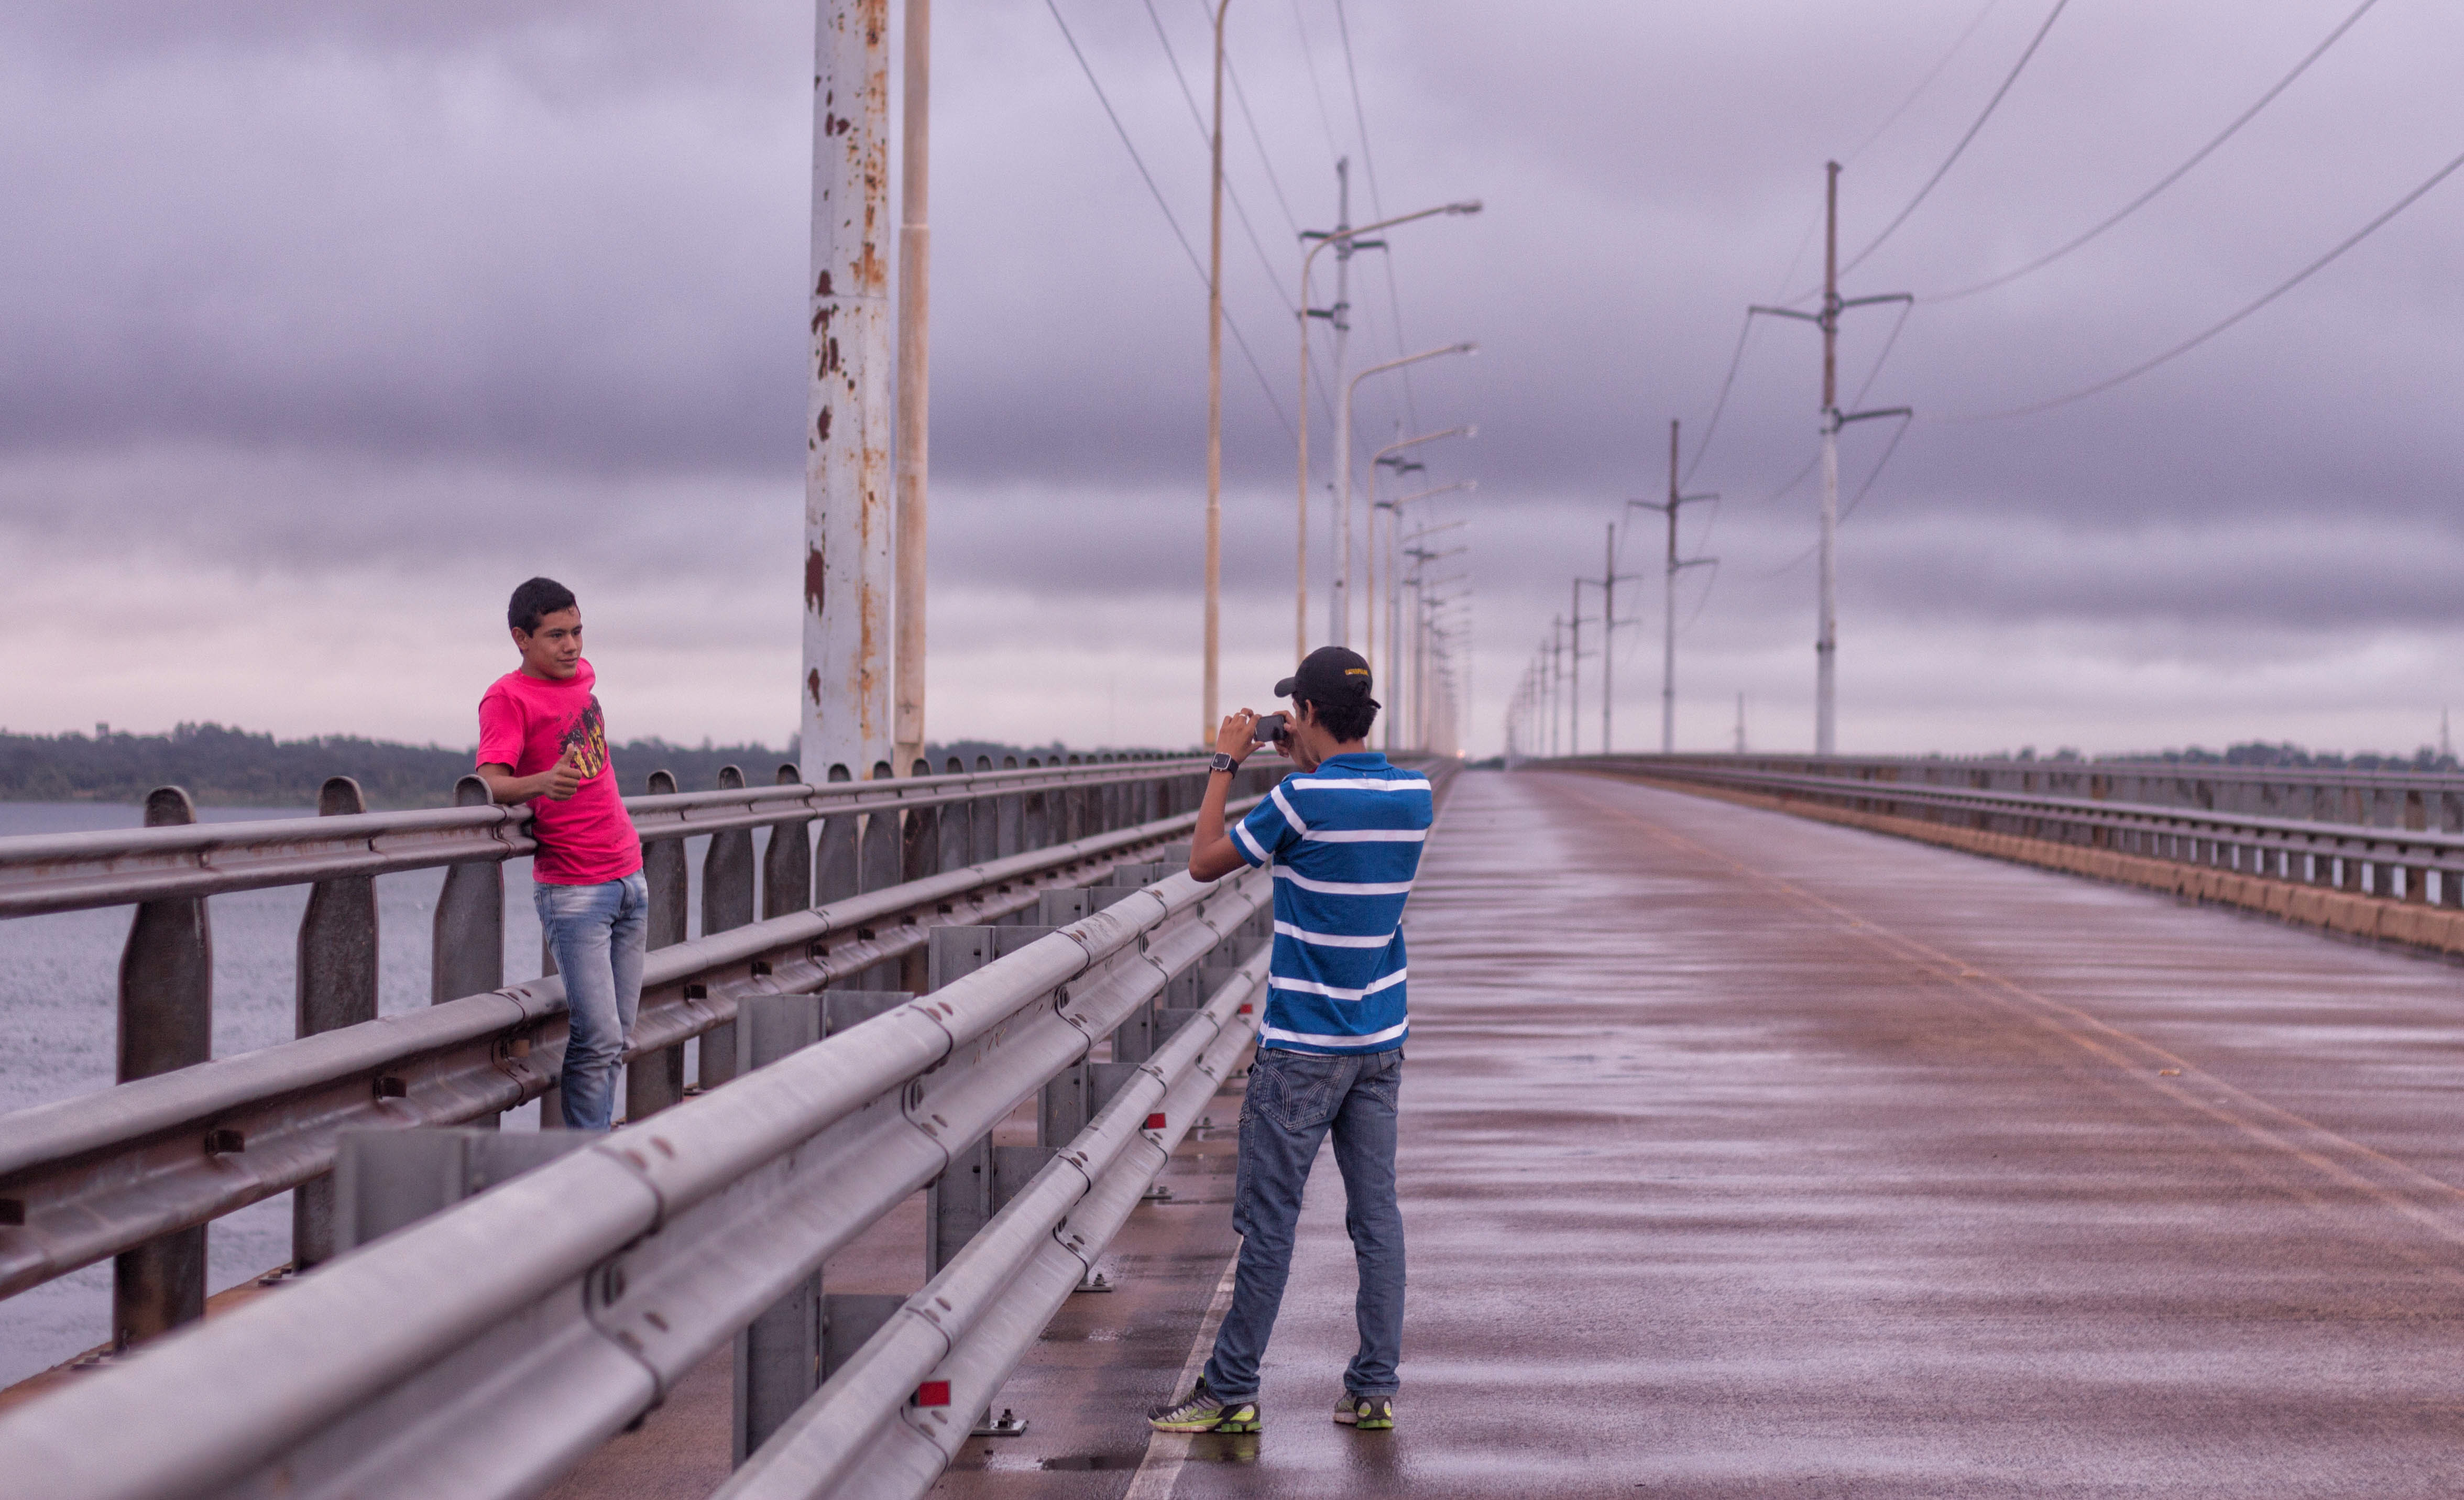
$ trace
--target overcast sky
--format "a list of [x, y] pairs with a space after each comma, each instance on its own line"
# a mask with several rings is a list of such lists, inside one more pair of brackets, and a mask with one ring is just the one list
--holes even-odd
[[[511, 662], [499, 622], [511, 584], [546, 571], [582, 594], [614, 733], [781, 741], [794, 725], [812, 11], [796, 3], [36, 3], [0, 11], [0, 726], [39, 732], [210, 718], [253, 728], [469, 742], [479, 691]], [[2035, 259], [2122, 208], [2221, 130], [2353, 11], [2357, 0], [2075, 0], [1938, 187], [1843, 282], [1847, 295], [1917, 294], [1903, 327], [1887, 305], [1847, 314], [1841, 395], [1920, 413], [1841, 530], [1840, 740], [1843, 750], [2133, 749], [2266, 737], [2343, 749], [2413, 747], [2464, 695], [2458, 384], [2464, 172], [2273, 305], [2145, 377], [2038, 415], [1962, 423], [2089, 386], [2207, 328], [2323, 254], [2464, 151], [2464, 10], [2383, 0], [2237, 136], [2122, 225], [2047, 268], [1970, 298], [1936, 298]], [[1354, 220], [1477, 196], [1484, 213], [1410, 225], [1355, 262], [1353, 364], [1463, 339], [1481, 352], [1362, 386], [1362, 446], [1467, 422], [1479, 436], [1428, 446], [1425, 480], [1481, 485], [1425, 507], [1470, 549], [1475, 748], [1496, 746], [1506, 695], [1629, 497], [1663, 493], [1667, 421], [1685, 424], [1691, 552], [1719, 558], [1680, 583], [1680, 745], [1727, 744], [1742, 693], [1754, 747], [1811, 743], [1815, 480], [1781, 492], [1816, 451], [1817, 336], [1803, 323], [1759, 321], [1708, 449], [1700, 446], [1750, 302], [1795, 298], [1819, 281], [1823, 160], [1842, 161], [1842, 255], [1862, 251], [1941, 165], [2046, 21], [2052, 0], [1694, 5], [1423, 1], [1234, 0], [1227, 243], [1227, 695], [1259, 704], [1290, 652], [1296, 232], [1333, 222], [1335, 156], [1353, 159]], [[1204, 285], [1045, 5], [940, 0], [935, 63], [932, 731], [1041, 741], [1172, 742], [1195, 730], [1204, 432]], [[1187, 241], [1203, 251], [1205, 54], [1202, 0], [1058, 0], [1068, 27]], [[1656, 740], [1661, 535], [1639, 513], [1614, 659], [1620, 745]], [[1867, 484], [1896, 424], [1877, 420], [1843, 437], [1843, 502]], [[1598, 663], [1585, 662], [1583, 745], [1597, 744]]]

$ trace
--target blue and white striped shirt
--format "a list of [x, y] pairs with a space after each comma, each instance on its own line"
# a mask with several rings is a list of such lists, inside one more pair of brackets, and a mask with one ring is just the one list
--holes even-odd
[[1273, 865], [1275, 931], [1261, 1047], [1314, 1053], [1371, 1053], [1401, 1047], [1407, 1034], [1405, 945], [1398, 925], [1434, 814], [1431, 785], [1422, 774], [1391, 766], [1380, 753], [1335, 755], [1313, 771], [1288, 775], [1234, 829], [1234, 844], [1250, 866]]

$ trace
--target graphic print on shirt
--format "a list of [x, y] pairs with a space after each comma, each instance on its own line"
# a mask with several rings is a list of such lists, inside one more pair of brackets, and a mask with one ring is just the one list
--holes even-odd
[[560, 760], [565, 753], [575, 753], [580, 777], [587, 781], [607, 767], [609, 760], [600, 701], [593, 695], [563, 735], [559, 747]]

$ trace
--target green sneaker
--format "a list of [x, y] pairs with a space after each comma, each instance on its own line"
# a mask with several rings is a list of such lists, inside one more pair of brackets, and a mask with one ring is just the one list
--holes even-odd
[[1177, 1403], [1151, 1408], [1147, 1415], [1151, 1426], [1157, 1431], [1191, 1433], [1256, 1433], [1263, 1428], [1262, 1413], [1255, 1400], [1227, 1402], [1212, 1394], [1201, 1378], [1188, 1397]]
[[1393, 1397], [1373, 1397], [1355, 1396], [1348, 1393], [1338, 1400], [1333, 1412], [1333, 1420], [1336, 1423], [1353, 1427], [1359, 1430], [1391, 1430], [1395, 1424]]

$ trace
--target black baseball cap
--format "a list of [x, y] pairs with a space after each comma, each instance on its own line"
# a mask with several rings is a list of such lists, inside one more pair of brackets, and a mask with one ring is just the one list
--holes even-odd
[[1369, 664], [1360, 654], [1341, 647], [1328, 646], [1312, 651], [1301, 664], [1295, 674], [1281, 680], [1274, 689], [1275, 695], [1329, 706], [1341, 706], [1368, 701], [1373, 680]]

